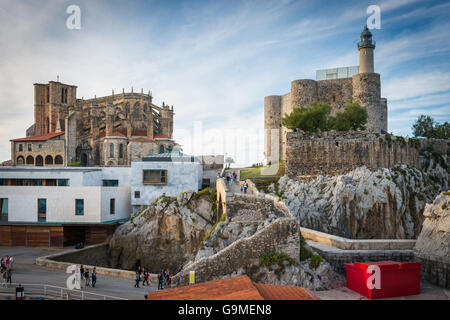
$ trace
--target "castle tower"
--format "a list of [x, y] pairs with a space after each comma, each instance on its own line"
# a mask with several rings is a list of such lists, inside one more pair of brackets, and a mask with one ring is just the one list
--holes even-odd
[[281, 120], [282, 116], [281, 111], [281, 96], [273, 95], [275, 96], [268, 96], [264, 98], [264, 124], [265, 144], [265, 148], [264, 152], [266, 161], [274, 163], [278, 161], [281, 155], [281, 146], [280, 142], [281, 132]]
[[367, 27], [367, 25], [365, 25], [364, 29], [361, 34], [361, 40], [358, 44], [358, 49], [360, 53], [360, 58], [359, 73], [374, 73], [374, 57], [375, 41], [372, 40], [372, 34]]

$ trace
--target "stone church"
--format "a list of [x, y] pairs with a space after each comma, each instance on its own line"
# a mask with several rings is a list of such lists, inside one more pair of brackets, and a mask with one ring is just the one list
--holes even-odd
[[26, 137], [11, 140], [11, 157], [12, 165], [19, 166], [68, 166], [72, 165], [89, 166], [129, 166], [132, 161], [141, 161], [143, 157], [154, 154], [167, 153], [179, 148], [178, 144], [173, 140], [173, 108], [163, 103], [161, 107], [153, 104], [151, 91], [145, 94], [142, 89], [140, 93], [133, 92], [127, 93], [123, 90], [121, 94], [114, 94], [107, 96], [87, 100], [76, 98], [76, 86], [65, 84], [58, 81], [51, 81], [47, 84], [34, 84], [34, 124], [26, 130]]
[[368, 116], [366, 127], [367, 132], [381, 133], [387, 131], [387, 99], [381, 97], [380, 75], [374, 72], [374, 56], [375, 42], [370, 31], [365, 26], [358, 44], [359, 56], [359, 66], [321, 70], [317, 70], [317, 80], [305, 79], [291, 81], [291, 91], [283, 95], [274, 95], [265, 97], [264, 102], [265, 155], [266, 162], [286, 161], [286, 135], [290, 130], [282, 126], [282, 119], [285, 114], [290, 114], [294, 108], [307, 105], [314, 101], [324, 102], [329, 104], [332, 108], [332, 116], [339, 111], [343, 111], [348, 100], [358, 103], [367, 108]]

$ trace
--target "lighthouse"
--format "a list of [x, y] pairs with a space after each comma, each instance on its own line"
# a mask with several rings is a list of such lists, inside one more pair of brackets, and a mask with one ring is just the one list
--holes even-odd
[[361, 34], [361, 40], [358, 44], [358, 48], [360, 55], [359, 73], [374, 73], [374, 56], [375, 42], [372, 38], [372, 34], [367, 27], [367, 25], [365, 25], [364, 29]]

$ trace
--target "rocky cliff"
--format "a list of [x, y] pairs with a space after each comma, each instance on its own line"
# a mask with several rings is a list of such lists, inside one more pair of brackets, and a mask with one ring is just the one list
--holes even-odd
[[280, 178], [276, 185], [271, 185], [268, 190], [280, 196], [294, 215], [298, 217], [301, 226], [344, 237], [356, 239], [415, 239], [419, 235], [424, 218], [422, 214], [426, 203], [430, 203], [440, 191], [448, 189], [448, 172], [438, 162], [429, 159], [425, 162], [423, 171], [404, 165], [398, 165], [391, 169], [379, 169], [375, 171], [370, 170], [365, 167], [360, 167], [348, 173], [334, 176], [326, 176], [320, 175], [309, 181], [304, 181], [286, 176]]
[[425, 218], [422, 230], [417, 240], [414, 250], [418, 252], [420, 256], [429, 255], [443, 257], [450, 260], [450, 192], [448, 191], [438, 195], [432, 204], [427, 204], [423, 214]]
[[146, 209], [135, 216], [116, 230], [109, 242], [109, 264], [113, 267], [132, 269], [139, 265], [155, 273], [167, 268], [172, 271], [176, 272], [180, 266], [193, 259], [201, 242], [214, 222], [215, 217], [213, 196], [209, 192], [195, 193], [189, 191], [181, 194], [177, 198], [163, 197], [154, 202]]

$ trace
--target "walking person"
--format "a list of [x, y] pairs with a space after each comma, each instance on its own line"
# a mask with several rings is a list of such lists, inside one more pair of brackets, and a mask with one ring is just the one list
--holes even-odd
[[139, 271], [136, 271], [135, 280], [136, 281], [134, 287], [136, 288], [140, 288], [139, 286], [140, 278]]
[[163, 283], [164, 285], [164, 271], [162, 270], [158, 277], [158, 290], [163, 290], [164, 288]]
[[7, 272], [6, 269], [3, 273], [2, 271], [2, 277], [3, 281], [2, 286], [5, 287], [7, 286]]
[[83, 280], [84, 278], [84, 268], [82, 264], [80, 267], [80, 280]]
[[97, 279], [96, 268], [94, 267], [92, 274], [92, 287], [95, 287]]
[[149, 273], [146, 271], [144, 271], [143, 276], [143, 281], [142, 285], [144, 286], [146, 282], [147, 286], [151, 285], [149, 283]]
[[86, 284], [86, 287], [90, 286], [90, 280], [89, 271], [87, 268], [84, 275], [86, 280], [85, 286]]
[[7, 275], [7, 283], [8, 281], [11, 287], [12, 284], [12, 269], [10, 268], [6, 271]]

